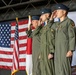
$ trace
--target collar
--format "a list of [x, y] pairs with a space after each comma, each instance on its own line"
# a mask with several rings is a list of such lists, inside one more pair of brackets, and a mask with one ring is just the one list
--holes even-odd
[[61, 23], [68, 19], [68, 17], [64, 17], [66, 18], [61, 22], [59, 23]]

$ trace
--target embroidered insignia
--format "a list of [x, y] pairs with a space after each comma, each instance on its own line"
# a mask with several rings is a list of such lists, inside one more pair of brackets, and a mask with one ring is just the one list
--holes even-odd
[[73, 27], [76, 25], [74, 23], [70, 25]]
[[53, 28], [52, 30], [51, 28], [51, 32], [54, 32]]

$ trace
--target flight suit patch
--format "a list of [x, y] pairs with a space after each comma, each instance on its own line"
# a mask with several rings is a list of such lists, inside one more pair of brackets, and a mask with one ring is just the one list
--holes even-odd
[[51, 28], [51, 32], [54, 32], [53, 28], [52, 30]]
[[72, 27], [76, 26], [74, 25], [76, 24], [71, 24]]

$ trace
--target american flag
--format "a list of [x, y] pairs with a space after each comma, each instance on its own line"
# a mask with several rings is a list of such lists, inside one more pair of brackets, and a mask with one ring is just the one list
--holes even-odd
[[19, 69], [19, 40], [18, 27], [18, 18], [16, 18], [17, 23], [15, 29], [15, 36], [13, 48], [13, 60], [12, 71], [11, 75], [15, 75], [15, 74]]
[[[12, 63], [13, 55], [13, 48], [14, 40], [15, 30], [16, 22], [3, 22], [1, 23], [0, 24], [0, 68], [7, 69], [11, 69], [12, 67], [13, 61]], [[23, 21], [19, 21], [18, 25], [19, 23], [19, 32], [18, 30], [19, 34], [19, 55], [20, 53], [19, 58], [19, 70], [25, 70], [26, 68], [26, 51], [27, 41], [27, 37], [26, 32], [25, 32], [28, 26], [27, 27], [28, 21], [29, 20], [21, 20]]]

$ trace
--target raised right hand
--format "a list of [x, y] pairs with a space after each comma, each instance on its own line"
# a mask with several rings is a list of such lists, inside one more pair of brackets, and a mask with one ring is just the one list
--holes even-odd
[[53, 12], [52, 13], [49, 20], [54, 20], [52, 19], [56, 18], [56, 13], [57, 11], [56, 10]]
[[42, 23], [42, 19], [40, 18], [38, 22], [38, 26], [40, 26]]

